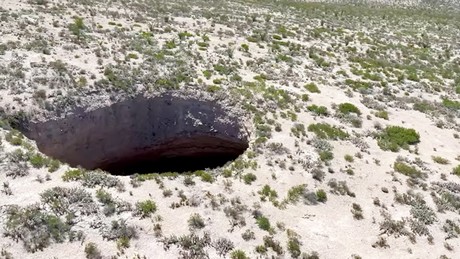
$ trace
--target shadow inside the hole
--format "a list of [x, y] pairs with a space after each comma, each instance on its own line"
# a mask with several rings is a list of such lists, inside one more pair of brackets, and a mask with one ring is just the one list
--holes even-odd
[[116, 161], [106, 165], [102, 165], [97, 167], [108, 172], [114, 175], [125, 175], [140, 174], [157, 173], [176, 172], [180, 173], [191, 172], [198, 170], [218, 168], [238, 158], [240, 154], [205, 154], [207, 155], [193, 156], [170, 157], [152, 160], [146, 159], [138, 159], [134, 158], [127, 160]]

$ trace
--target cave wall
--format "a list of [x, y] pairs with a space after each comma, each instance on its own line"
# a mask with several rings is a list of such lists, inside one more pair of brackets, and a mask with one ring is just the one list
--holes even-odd
[[89, 169], [100, 168], [123, 160], [127, 161], [135, 159], [149, 160], [181, 156], [197, 156], [209, 154], [233, 154], [242, 153], [248, 147], [247, 140], [248, 136], [238, 119], [214, 102], [191, 99], [169, 95], [164, 95], [152, 98], [141, 96], [119, 102], [112, 105], [87, 112], [81, 109], [63, 118], [39, 122], [29, 122], [27, 136], [35, 140], [40, 151], [52, 157], [68, 163], [72, 166], [81, 166]]

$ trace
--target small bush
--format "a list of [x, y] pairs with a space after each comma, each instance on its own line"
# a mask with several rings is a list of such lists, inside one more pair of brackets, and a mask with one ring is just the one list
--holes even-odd
[[242, 234], [243, 241], [244, 240], [246, 241], [253, 240], [255, 239], [255, 233], [252, 231], [248, 229]]
[[91, 242], [87, 244], [86, 245], [84, 251], [85, 251], [86, 257], [88, 259], [102, 259], [102, 256], [100, 251], [95, 243]]
[[279, 255], [285, 254], [284, 253], [283, 248], [278, 240], [274, 240], [272, 236], [264, 236], [263, 239], [265, 247], [270, 248], [274, 251]]
[[350, 103], [340, 103], [338, 107], [339, 112], [343, 114], [347, 114], [354, 113], [358, 115], [361, 115], [361, 111], [354, 105]]
[[323, 116], [327, 116], [329, 113], [327, 107], [323, 106], [311, 105], [307, 107], [308, 110], [316, 114], [316, 115]]
[[41, 201], [51, 209], [52, 211], [58, 215], [63, 215], [71, 213], [75, 213], [79, 212], [80, 214], [87, 215], [93, 214], [98, 212], [97, 204], [94, 203], [92, 196], [89, 192], [82, 188], [76, 188], [54, 187], [44, 191], [40, 195]]
[[128, 225], [123, 220], [119, 219], [120, 220], [115, 220], [111, 222], [110, 226], [106, 225], [101, 228], [100, 230], [102, 234], [102, 237], [107, 240], [114, 240], [121, 241], [121, 245], [126, 244], [125, 240], [130, 240], [134, 238], [137, 238], [137, 232], [136, 228]]
[[356, 203], [353, 203], [352, 206], [351, 212], [352, 212], [354, 219], [360, 220], [364, 218], [363, 216], [362, 209], [360, 205]]
[[256, 180], [257, 179], [256, 175], [255, 175], [252, 173], [248, 173], [244, 175], [243, 178], [244, 183], [249, 185], [250, 184]]
[[353, 156], [348, 154], [344, 156], [344, 159], [348, 162], [352, 163], [354, 160]]
[[288, 192], [287, 197], [287, 201], [294, 204], [300, 201], [301, 198], [305, 195], [306, 191], [306, 184], [302, 184], [300, 185], [294, 186], [289, 189]]
[[12, 206], [7, 208], [5, 230], [4, 235], [12, 238], [15, 240], [21, 240], [27, 252], [34, 252], [42, 250], [50, 245], [52, 240], [58, 243], [64, 242], [70, 231], [71, 226], [62, 221], [60, 218], [42, 211], [37, 204], [32, 206], [21, 208], [17, 206]]
[[292, 258], [299, 258], [301, 254], [300, 247], [300, 240], [295, 237], [291, 238], [290, 237], [287, 244], [287, 248], [289, 252], [290, 253]]
[[315, 83], [311, 82], [313, 83], [306, 84], [305, 87], [309, 92], [314, 93], [319, 93], [321, 92]]
[[231, 252], [230, 257], [232, 259], [249, 259], [248, 255], [247, 257], [244, 251], [240, 250], [235, 250]]
[[47, 165], [49, 161], [49, 160], [44, 157], [41, 155], [37, 153], [31, 156], [30, 155], [29, 161], [34, 168], [42, 168], [42, 167]]
[[77, 181], [83, 179], [83, 175], [84, 173], [82, 170], [78, 169], [72, 169], [74, 170], [69, 170], [64, 173], [62, 177], [63, 181]]
[[387, 111], [377, 111], [375, 114], [376, 117], [381, 118], [387, 120], [389, 119], [389, 116]]
[[455, 101], [447, 99], [443, 99], [442, 104], [447, 108], [454, 110], [460, 110], [460, 103], [459, 101]]
[[140, 215], [142, 219], [143, 218], [148, 217], [152, 214], [156, 212], [157, 208], [156, 204], [154, 201], [150, 200], [145, 200], [147, 201], [138, 202], [136, 203], [135, 207], [135, 215]]
[[316, 191], [317, 201], [322, 202], [326, 202], [327, 200], [327, 196], [326, 192], [322, 189], [320, 189]]
[[308, 131], [313, 132], [317, 135], [318, 138], [327, 139], [337, 140], [339, 139], [343, 140], [349, 136], [348, 133], [345, 132], [338, 128], [327, 123], [318, 123], [314, 124], [310, 124], [308, 127]]
[[418, 169], [403, 162], [395, 162], [393, 166], [393, 167], [395, 171], [410, 177], [413, 178], [419, 178], [423, 177], [423, 176], [422, 172], [418, 170]]
[[269, 231], [271, 227], [271, 225], [269, 221], [269, 219], [264, 216], [259, 216], [256, 220], [257, 224], [262, 230]]
[[382, 133], [378, 135], [378, 143], [379, 147], [383, 150], [389, 150], [395, 152], [399, 151], [399, 148], [407, 149], [408, 145], [412, 145], [420, 142], [420, 137], [418, 133], [414, 129], [410, 129], [398, 126], [389, 126], [384, 129]]
[[333, 153], [330, 151], [321, 151], [317, 154], [319, 154], [320, 160], [325, 162], [328, 161], [332, 160], [334, 157]]
[[460, 176], [460, 165], [456, 166], [458, 167], [453, 168], [452, 174], [459, 176]]
[[200, 171], [195, 171], [195, 173], [194, 174], [200, 177], [202, 181], [211, 183], [214, 182], [214, 177], [210, 174], [202, 170], [198, 170]]
[[444, 165], [449, 164], [449, 160], [439, 156], [432, 156], [432, 158], [435, 163], [442, 164]]
[[201, 229], [205, 227], [205, 223], [203, 218], [199, 214], [195, 213], [193, 214], [192, 214], [188, 220], [188, 224], [191, 230], [192, 229]]

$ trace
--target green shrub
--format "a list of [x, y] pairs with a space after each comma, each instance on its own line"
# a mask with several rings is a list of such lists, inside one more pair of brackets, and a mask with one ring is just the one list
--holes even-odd
[[98, 200], [100, 202], [104, 204], [109, 204], [114, 202], [112, 195], [108, 192], [101, 188], [96, 191], [96, 197]]
[[260, 229], [267, 231], [269, 231], [271, 227], [271, 225], [268, 218], [264, 216], [260, 216], [256, 219], [257, 225], [258, 225]]
[[317, 135], [317, 137], [324, 139], [329, 139], [336, 140], [340, 139], [342, 140], [348, 137], [348, 133], [345, 132], [338, 128], [327, 123], [317, 123], [315, 124], [310, 124], [308, 127], [308, 131], [313, 132]]
[[79, 17], [75, 17], [73, 23], [69, 25], [69, 29], [77, 38], [79, 40], [84, 36], [84, 32], [86, 28], [85, 24], [84, 23], [83, 18]]
[[327, 107], [323, 106], [311, 105], [307, 107], [308, 110], [320, 116], [327, 116], [329, 113]]
[[35, 169], [36, 168], [42, 168], [44, 166], [48, 164], [49, 160], [38, 153], [37, 153], [30, 156], [29, 161]]
[[379, 147], [383, 150], [389, 150], [395, 152], [399, 151], [400, 148], [407, 149], [408, 145], [412, 145], [420, 142], [420, 137], [418, 133], [414, 129], [410, 129], [398, 126], [389, 126], [384, 129], [382, 133], [378, 135], [378, 143]]
[[35, 205], [23, 208], [14, 205], [6, 209], [6, 222], [4, 226], [4, 235], [13, 239], [22, 241], [27, 252], [35, 252], [39, 250], [42, 250], [50, 245], [52, 240], [58, 243], [62, 243], [66, 238], [70, 232], [71, 226], [62, 221], [60, 218], [42, 211], [39, 207]]
[[95, 243], [91, 242], [87, 244], [86, 245], [84, 251], [85, 251], [86, 257], [88, 259], [102, 259], [102, 256], [100, 251]]
[[23, 142], [23, 136], [20, 132], [15, 130], [10, 130], [5, 136], [5, 140], [11, 144], [15, 146], [20, 146]]
[[449, 160], [439, 156], [432, 156], [432, 158], [435, 163], [442, 164], [444, 165], [449, 164]]
[[309, 92], [314, 93], [319, 93], [321, 92], [315, 83], [311, 82], [313, 83], [306, 84], [305, 87]]
[[274, 240], [272, 236], [263, 236], [264, 246], [270, 248], [275, 252], [278, 254], [276, 255], [281, 255], [284, 253], [283, 248], [278, 240]]
[[252, 173], [248, 173], [244, 175], [243, 176], [243, 180], [245, 184], [250, 184], [256, 180], [257, 179], [256, 175], [255, 175]]
[[92, 214], [97, 213], [97, 208], [90, 193], [84, 189], [79, 187], [70, 188], [62, 187], [55, 187], [48, 189], [41, 193], [40, 196], [42, 203], [47, 205], [55, 214], [60, 215], [64, 215], [78, 212], [83, 215], [88, 215]]
[[332, 152], [328, 150], [322, 150], [324, 151], [319, 151], [319, 154], [318, 152], [320, 159], [320, 160], [324, 162], [333, 160], [334, 156]]
[[443, 99], [442, 104], [447, 108], [455, 110], [460, 110], [460, 103], [459, 101], [455, 101], [447, 99]]
[[418, 169], [403, 162], [395, 162], [393, 166], [394, 170], [399, 173], [403, 174], [412, 178], [418, 178], [423, 177], [423, 176], [422, 172], [418, 170]]
[[306, 136], [306, 133], [304, 124], [300, 123], [295, 123], [293, 127], [291, 129], [292, 134], [298, 138], [300, 138], [302, 136]]
[[302, 94], [301, 96], [301, 100], [305, 102], [309, 101], [309, 95], [307, 94]]
[[460, 165], [456, 166], [458, 167], [453, 168], [452, 174], [453, 173], [455, 175], [460, 176]]
[[326, 202], [327, 200], [327, 196], [326, 192], [322, 189], [320, 189], [316, 191], [317, 201], [322, 202]]
[[291, 255], [291, 258], [299, 258], [299, 257], [301, 254], [300, 245], [300, 241], [296, 238], [291, 238], [288, 240], [287, 247], [287, 248]]
[[52, 173], [53, 172], [57, 171], [60, 167], [61, 165], [59, 161], [54, 159], [51, 159], [51, 160], [48, 165], [48, 172]]
[[267, 248], [263, 245], [258, 245], [257, 247], [256, 245], [255, 251], [260, 254], [266, 254], [267, 250]]
[[135, 215], [140, 215], [142, 219], [143, 218], [149, 217], [152, 214], [156, 212], [157, 208], [156, 204], [154, 201], [150, 200], [144, 200], [146, 201], [138, 202], [136, 203], [135, 207]]
[[340, 103], [338, 107], [339, 112], [343, 114], [347, 114], [354, 113], [358, 115], [361, 115], [361, 111], [354, 105], [350, 103]]
[[210, 70], [205, 70], [202, 72], [204, 76], [206, 79], [210, 79], [212, 75], [212, 71]]
[[231, 252], [230, 257], [232, 259], [249, 259], [248, 255], [247, 257], [244, 251], [240, 250], [235, 250]]
[[211, 183], [214, 182], [214, 177], [210, 174], [205, 171], [201, 170], [195, 171], [195, 175], [200, 177], [202, 181]]
[[288, 202], [293, 203], [297, 203], [300, 199], [306, 192], [306, 184], [300, 184], [302, 185], [297, 185], [292, 187], [288, 190], [287, 199]]
[[350, 79], [346, 79], [345, 82], [345, 84], [349, 86], [354, 90], [363, 89], [367, 89], [372, 88], [372, 87], [371, 83], [362, 81], [357, 81]]
[[347, 162], [351, 162], [350, 163], [354, 161], [354, 160], [353, 156], [352, 156], [348, 154], [344, 156], [344, 158]]
[[415, 110], [425, 113], [435, 110], [437, 108], [434, 105], [427, 101], [423, 100], [424, 101], [418, 101], [414, 103], [413, 108]]
[[265, 185], [259, 193], [262, 197], [267, 197], [270, 201], [274, 201], [278, 196], [277, 192], [268, 185]]
[[390, 119], [389, 118], [388, 112], [386, 111], [377, 111], [375, 114], [376, 117], [385, 119], [386, 120]]
[[126, 249], [124, 248], [129, 248], [130, 246], [130, 238], [126, 237], [127, 236], [123, 236], [119, 238], [118, 238], [116, 242], [117, 246], [118, 249], [121, 250]]
[[83, 171], [79, 169], [72, 169], [74, 170], [69, 170], [64, 173], [62, 177], [63, 181], [77, 181], [83, 179], [84, 171]]
[[205, 223], [203, 218], [199, 214], [195, 213], [193, 214], [192, 214], [188, 220], [188, 224], [191, 230], [192, 229], [201, 229], [205, 227]]

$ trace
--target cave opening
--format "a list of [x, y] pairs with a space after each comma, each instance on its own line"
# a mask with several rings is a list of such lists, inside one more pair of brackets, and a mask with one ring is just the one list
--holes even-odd
[[152, 98], [140, 96], [126, 100], [104, 107], [88, 111], [84, 109], [79, 109], [62, 118], [57, 118], [36, 122], [29, 122], [24, 133], [28, 137], [35, 140], [40, 151], [49, 156], [75, 167], [80, 166], [86, 169], [102, 169], [112, 174], [119, 175], [170, 172], [188, 172], [219, 167], [237, 158], [248, 148], [248, 133], [240, 121], [241, 117], [213, 101], [179, 97], [171, 95], [162, 95]]
[[239, 154], [222, 154], [218, 155], [214, 154], [200, 154], [202, 155], [177, 157], [162, 157], [164, 158], [149, 157], [152, 159], [141, 159], [143, 160], [136, 159], [122, 160], [116, 161], [110, 164], [102, 165], [97, 167], [114, 175], [124, 175], [141, 174], [156, 173], [179, 172], [177, 173], [193, 172], [197, 170], [210, 169], [217, 168], [225, 165], [225, 164], [238, 158]]

